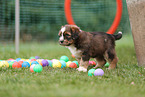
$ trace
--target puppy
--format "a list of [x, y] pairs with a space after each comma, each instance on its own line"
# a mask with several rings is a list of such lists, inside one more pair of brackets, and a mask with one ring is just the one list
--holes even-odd
[[67, 47], [70, 51], [75, 57], [78, 60], [79, 64], [79, 68], [76, 69], [79, 71], [87, 72], [87, 70], [89, 63], [89, 59], [91, 58], [95, 58], [97, 62], [97, 66], [96, 64], [95, 68], [99, 67], [103, 67], [107, 60], [110, 64], [110, 65], [108, 69], [112, 69], [116, 68], [116, 67], [118, 60], [115, 50], [115, 40], [118, 40], [122, 38], [122, 32], [120, 32], [116, 35], [109, 34], [102, 32], [86, 32], [81, 30], [78, 26], [74, 25], [65, 25], [64, 27], [63, 25], [59, 32], [59, 41], [60, 45]]

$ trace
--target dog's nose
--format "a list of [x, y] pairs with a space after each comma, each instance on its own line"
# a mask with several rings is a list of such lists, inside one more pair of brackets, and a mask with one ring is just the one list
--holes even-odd
[[63, 43], [65, 41], [61, 40], [60, 43]]

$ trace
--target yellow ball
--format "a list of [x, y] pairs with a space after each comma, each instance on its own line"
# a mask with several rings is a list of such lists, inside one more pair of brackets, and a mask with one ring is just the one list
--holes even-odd
[[22, 60], [21, 58], [21, 61], [25, 61], [27, 60], [23, 58]]
[[4, 67], [3, 66], [2, 62], [0, 60], [0, 68]]
[[9, 67], [9, 64], [6, 60], [5, 62], [5, 66], [8, 67]]
[[61, 64], [59, 60], [54, 60], [52, 64], [52, 67], [55, 68], [61, 68]]
[[42, 60], [43, 59], [39, 59], [35, 60], [42, 66], [42, 62], [41, 64]]
[[9, 67], [9, 63], [6, 61], [1, 61], [0, 63], [0, 67]]
[[26, 60], [30, 65], [30, 67], [32, 62], [30, 60]]
[[69, 67], [70, 63], [71, 63], [73, 62], [69, 61], [66, 63], [66, 67]]

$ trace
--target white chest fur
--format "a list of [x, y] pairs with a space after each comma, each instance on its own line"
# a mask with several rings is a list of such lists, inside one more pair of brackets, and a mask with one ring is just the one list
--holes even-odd
[[79, 50], [73, 45], [69, 45], [71, 46], [67, 46], [67, 47], [73, 55], [77, 58], [81, 58], [81, 54], [82, 54], [81, 50]]

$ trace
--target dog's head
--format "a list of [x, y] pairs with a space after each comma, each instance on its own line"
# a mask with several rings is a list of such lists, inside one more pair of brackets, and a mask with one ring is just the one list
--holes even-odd
[[60, 30], [58, 36], [59, 34], [59, 41], [60, 45], [64, 46], [68, 46], [74, 43], [75, 41], [79, 36], [79, 34], [81, 31], [79, 27], [75, 25], [64, 25], [66, 26], [62, 26]]

